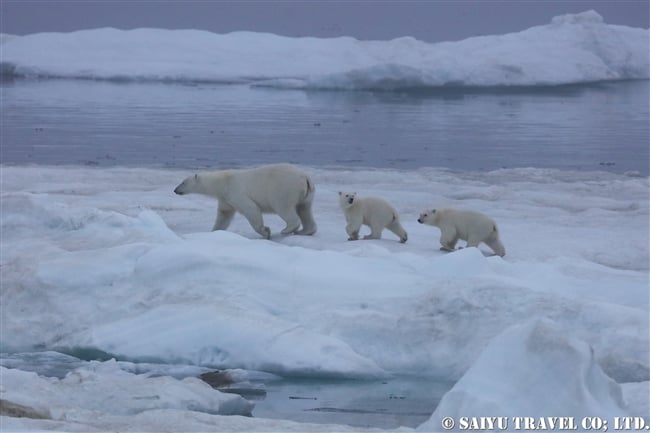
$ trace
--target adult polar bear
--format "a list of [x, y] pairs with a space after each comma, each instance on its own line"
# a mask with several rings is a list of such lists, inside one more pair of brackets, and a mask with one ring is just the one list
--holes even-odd
[[217, 217], [212, 230], [224, 230], [228, 228], [236, 212], [241, 213], [248, 221], [255, 231], [265, 238], [270, 240], [270, 229], [264, 225], [262, 213], [273, 213], [279, 215], [286, 223], [286, 227], [282, 230], [282, 234], [290, 234], [313, 235], [317, 229], [311, 208], [315, 192], [314, 184], [308, 175], [293, 165], [287, 164], [273, 164], [256, 168], [223, 170], [198, 173], [188, 177], [175, 188], [174, 192], [180, 195], [194, 193], [206, 195], [218, 199]]
[[458, 240], [461, 239], [467, 241], [467, 247], [477, 247], [482, 242], [492, 249], [496, 255], [503, 257], [505, 254], [505, 249], [500, 239], [498, 227], [492, 219], [485, 215], [479, 212], [447, 208], [445, 209], [429, 209], [422, 212], [417, 221], [422, 224], [426, 224], [438, 227], [441, 232], [440, 242], [442, 250], [453, 251]]

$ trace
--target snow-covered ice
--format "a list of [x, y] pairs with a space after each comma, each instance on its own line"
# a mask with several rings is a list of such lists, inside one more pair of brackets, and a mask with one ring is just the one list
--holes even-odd
[[[516, 417], [544, 418], [548, 416], [574, 418], [578, 428], [581, 420], [595, 414], [604, 419], [626, 416], [621, 386], [605, 375], [595, 361], [593, 352], [590, 346], [581, 341], [567, 338], [564, 332], [547, 319], [536, 319], [521, 325], [516, 325], [494, 338], [475, 363], [445, 396], [430, 419], [417, 429], [424, 431], [436, 431], [446, 416], [458, 421], [463, 417], [507, 417], [510, 422], [500, 425], [512, 431], [518, 430]], [[536, 398], [521, 398], [522, 390], [529, 390]], [[466, 430], [468, 425], [456, 424], [454, 431]]]
[[361, 41], [348, 37], [322, 39], [310, 37], [292, 38], [269, 34], [246, 32], [218, 34], [195, 30], [138, 29], [125, 31], [111, 28], [86, 30], [69, 33], [43, 33], [17, 37], [2, 35], [2, 72], [9, 75], [121, 80], [191, 81], [251, 84], [281, 88], [330, 89], [394, 89], [451, 86], [541, 86], [628, 79], [648, 79], [650, 75], [650, 46], [648, 29], [606, 24], [596, 11], [554, 17], [550, 23], [507, 35], [473, 37], [457, 42], [427, 43], [408, 37], [385, 41]]
[[[620, 412], [648, 417], [645, 390], [649, 382], [648, 179], [601, 172], [575, 172], [540, 169], [509, 169], [483, 173], [428, 169], [409, 171], [302, 167], [312, 175], [317, 188], [314, 211], [320, 230], [311, 237], [278, 235], [284, 224], [277, 216], [265, 217], [274, 234], [270, 242], [260, 238], [242, 217], [236, 217], [230, 232], [210, 232], [217, 204], [205, 196], [175, 196], [172, 188], [190, 172], [150, 168], [22, 167], [2, 166], [2, 351], [97, 349], [123, 360], [194, 366], [198, 368], [239, 368], [264, 371], [288, 377], [382, 378], [400, 375], [457, 380], [467, 394], [478, 384], [464, 375], [479, 370], [503, 382], [494, 392], [503, 406], [515, 394], [520, 406], [534, 405], [561, 377], [581, 365], [595, 373], [574, 379], [589, 390], [610, 383], [622, 388], [625, 401]], [[97, 408], [94, 387], [107, 386], [103, 375], [115, 374], [114, 383], [101, 393], [120, 399], [119, 385], [126, 376], [138, 384], [138, 371], [110, 361], [70, 373], [93, 384], [74, 388], [74, 378], [50, 379], [27, 376], [24, 394], [5, 379], [21, 373], [3, 369], [2, 399], [51, 413], [53, 420], [30, 421], [2, 418], [8, 429], [124, 428], [126, 415]], [[499, 222], [508, 254], [504, 259], [488, 256], [488, 249], [465, 249], [449, 254], [438, 251], [439, 230], [416, 223], [420, 209], [431, 206], [448, 206], [480, 210]], [[410, 240], [402, 245], [387, 232], [383, 240], [348, 242], [336, 192], [342, 188], [387, 198], [399, 211]], [[220, 413], [223, 397], [203, 395], [198, 387], [162, 371], [165, 385], [172, 383], [198, 400], [160, 396], [154, 401], [122, 402], [131, 429], [156, 429], [161, 419], [189, 419], [187, 430], [207, 428], [212, 419], [188, 410], [195, 406], [208, 413]], [[537, 318], [553, 322], [547, 336], [560, 334], [572, 351], [559, 357], [544, 351], [531, 354], [525, 346], [532, 337], [525, 333], [499, 334]], [[301, 429], [292, 425], [255, 419], [224, 422], [222, 430]], [[549, 364], [549, 379], [531, 389], [519, 378], [536, 363]], [[78, 418], [61, 409], [60, 389], [79, 394]], [[493, 355], [508, 349], [521, 361], [516, 374]], [[51, 401], [26, 391], [46, 383]], [[584, 400], [581, 407], [597, 410], [602, 399]], [[152, 382], [150, 395], [160, 395]], [[14, 396], [32, 395], [32, 401]]]
[[[253, 404], [238, 395], [215, 392], [211, 386], [198, 378], [188, 378], [180, 380], [169, 377], [147, 377], [130, 373], [121, 369], [114, 360], [107, 362], [92, 362], [89, 367], [78, 369], [66, 375], [64, 379], [46, 378], [34, 373], [2, 368], [3, 399], [25, 406], [31, 406], [46, 417], [57, 419], [70, 418], [70, 408], [121, 415], [131, 415], [153, 409], [182, 409], [222, 415], [250, 415]], [[85, 391], [79, 393], [79, 388]]]

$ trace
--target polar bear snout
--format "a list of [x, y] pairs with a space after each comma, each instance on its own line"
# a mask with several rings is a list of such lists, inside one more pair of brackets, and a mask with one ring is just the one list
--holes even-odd
[[416, 220], [421, 224], [430, 223], [430, 218], [432, 218], [436, 212], [436, 209], [430, 209], [432, 210], [427, 210], [420, 213], [419, 218]]
[[186, 178], [174, 189], [174, 193], [178, 195], [182, 195], [194, 192], [200, 192], [201, 181], [198, 174], [194, 174], [194, 175]]
[[184, 195], [188, 193], [187, 181], [184, 181], [178, 185], [174, 190], [174, 193], [178, 195]]
[[340, 206], [344, 207], [348, 207], [354, 204], [355, 202], [356, 196], [356, 192], [352, 193], [347, 193], [340, 191], [339, 192], [339, 202]]

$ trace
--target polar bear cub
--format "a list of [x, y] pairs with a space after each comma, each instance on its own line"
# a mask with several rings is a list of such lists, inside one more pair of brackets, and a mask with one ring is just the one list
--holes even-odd
[[482, 242], [492, 249], [496, 255], [503, 257], [505, 254], [505, 249], [500, 239], [498, 227], [492, 219], [485, 215], [478, 212], [445, 208], [447, 209], [429, 209], [422, 212], [417, 221], [422, 224], [426, 224], [438, 227], [441, 231], [440, 241], [442, 250], [453, 251], [458, 240], [461, 239], [467, 241], [467, 247], [477, 247]]
[[362, 224], [370, 227], [371, 233], [362, 239], [380, 239], [384, 228], [388, 229], [399, 237], [401, 243], [405, 243], [408, 238], [407, 233], [401, 225], [397, 211], [386, 201], [377, 197], [370, 197], [360, 198], [353, 192], [339, 192], [339, 204], [345, 216], [347, 224], [346, 231], [349, 237], [348, 240], [359, 240], [359, 231]]
[[255, 231], [268, 240], [270, 237], [270, 229], [264, 225], [262, 214], [267, 213], [278, 214], [286, 223], [286, 227], [282, 230], [282, 234], [291, 234], [312, 235], [318, 230], [312, 214], [312, 204], [315, 192], [314, 184], [308, 175], [293, 165], [287, 164], [273, 164], [250, 169], [236, 169], [197, 173], [187, 178], [175, 188], [174, 192], [180, 195], [194, 193], [206, 195], [218, 199], [217, 217], [212, 230], [224, 230], [228, 228], [236, 212], [241, 213], [248, 221]]

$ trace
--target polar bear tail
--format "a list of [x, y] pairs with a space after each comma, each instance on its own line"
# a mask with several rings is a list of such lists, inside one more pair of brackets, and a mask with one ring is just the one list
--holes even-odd
[[303, 235], [313, 235], [317, 230], [317, 226], [313, 216], [311, 208], [315, 193], [315, 187], [310, 177], [306, 176], [306, 188], [303, 200], [296, 206], [296, 210], [301, 221], [302, 229], [296, 233], [298, 234]]
[[484, 242], [493, 250], [495, 254], [499, 256], [504, 257], [506, 253], [505, 248], [500, 239], [498, 226], [495, 224], [493, 224], [493, 230], [491, 235]]
[[306, 186], [305, 190], [303, 192], [303, 197], [302, 202], [311, 204], [313, 200], [315, 193], [315, 186], [313, 182], [310, 177], [306, 176], [305, 178]]
[[391, 223], [387, 225], [387, 229], [397, 235], [400, 239], [400, 243], [405, 243], [408, 239], [407, 233], [403, 227], [400, 223], [399, 215], [395, 212], [393, 212], [393, 217]]

